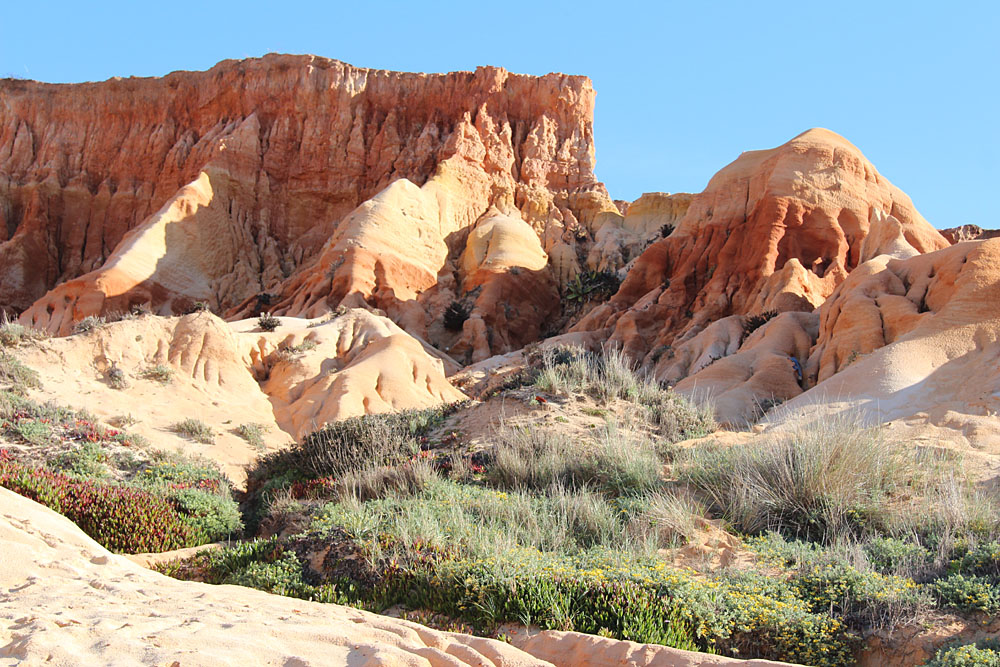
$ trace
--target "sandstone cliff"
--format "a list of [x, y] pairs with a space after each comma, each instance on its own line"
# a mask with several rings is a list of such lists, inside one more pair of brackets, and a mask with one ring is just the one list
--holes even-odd
[[[82, 317], [145, 305], [162, 314], [177, 314], [199, 300], [235, 318], [263, 308], [294, 315], [318, 315], [347, 299], [365, 300], [411, 322], [415, 333], [424, 333], [411, 301], [455, 270], [448, 260], [461, 253], [461, 238], [491, 206], [520, 218], [541, 234], [547, 225], [578, 224], [614, 206], [593, 174], [593, 89], [586, 77], [514, 75], [495, 67], [442, 75], [410, 74], [363, 69], [314, 56], [271, 56], [255, 60], [223, 62], [206, 72], [177, 72], [162, 78], [65, 85], [15, 81], [0, 82], [0, 267], [0, 308], [21, 312], [32, 324], [65, 334]], [[460, 297], [454, 290], [437, 301]]]
[[891, 214], [902, 226], [904, 241], [919, 253], [946, 247], [949, 243], [918, 214], [908, 197], [884, 178], [852, 144], [829, 130], [813, 129], [774, 149], [745, 153], [713, 177], [704, 191], [694, 197], [674, 233], [650, 246], [638, 259], [615, 297], [577, 324], [576, 330], [607, 330], [610, 342], [623, 345], [632, 357], [649, 362], [658, 349], [695, 335], [713, 321], [734, 314], [749, 314], [769, 309], [810, 311], [823, 302], [862, 260], [862, 248], [877, 212]]

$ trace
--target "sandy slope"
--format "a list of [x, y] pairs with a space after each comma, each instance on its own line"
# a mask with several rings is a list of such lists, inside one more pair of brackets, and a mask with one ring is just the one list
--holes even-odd
[[[177, 317], [145, 316], [106, 324], [88, 332], [45, 341], [16, 351], [26, 364], [40, 373], [44, 387], [31, 393], [33, 398], [87, 411], [106, 421], [126, 414], [138, 421], [128, 429], [145, 437], [157, 448], [203, 455], [217, 462], [237, 485], [245, 479], [245, 467], [265, 451], [279, 449], [330, 421], [365, 414], [433, 406], [466, 398], [446, 380], [445, 373], [457, 369], [456, 363], [407, 333], [390, 320], [364, 309], [352, 309], [330, 320], [283, 317], [274, 332], [261, 332], [256, 319], [228, 323], [206, 312]], [[198, 443], [175, 433], [171, 426], [189, 417], [201, 420], [215, 432], [213, 444]], [[238, 426], [251, 423], [264, 426], [265, 449], [257, 450], [235, 433]], [[174, 374], [166, 384], [144, 376], [144, 372], [155, 366], [167, 366]], [[112, 366], [122, 371], [129, 386], [118, 391], [106, 381]]]
[[529, 652], [498, 641], [432, 630], [417, 624], [335, 605], [308, 602], [235, 586], [219, 586], [175, 580], [143, 568], [100, 547], [65, 518], [29, 500], [0, 487], [0, 665], [164, 665], [191, 667], [198, 665], [280, 665], [288, 667], [315, 665], [511, 666], [548, 665], [640, 665], [674, 667], [726, 664], [762, 665], [777, 664], [760, 661], [740, 661], [572, 633], [541, 633], [514, 639]]

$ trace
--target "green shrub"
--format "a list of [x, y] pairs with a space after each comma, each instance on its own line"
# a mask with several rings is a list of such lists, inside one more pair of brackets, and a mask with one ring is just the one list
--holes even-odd
[[933, 582], [930, 586], [942, 605], [949, 606], [967, 612], [980, 612], [995, 613], [1000, 610], [1000, 590], [990, 578], [974, 575], [953, 574]]
[[993, 540], [987, 542], [979, 543], [961, 555], [951, 566], [953, 571], [986, 576], [996, 579], [1000, 579], [1000, 542]]
[[918, 573], [931, 565], [931, 553], [921, 545], [895, 538], [875, 537], [864, 544], [864, 551], [871, 565], [876, 571], [886, 574]]
[[420, 450], [416, 439], [440, 423], [461, 404], [450, 406], [361, 416], [333, 422], [306, 436], [291, 448], [263, 457], [251, 474], [254, 479], [263, 481], [291, 472], [289, 479], [310, 479], [338, 476], [350, 471], [403, 462]]
[[172, 380], [175, 372], [173, 368], [166, 365], [161, 364], [147, 368], [139, 374], [141, 378], [156, 381], [162, 384], [169, 384]]
[[90, 478], [105, 478], [109, 476], [109, 470], [107, 464], [110, 459], [99, 442], [84, 442], [77, 448], [61, 454], [55, 460], [54, 467], [58, 470], [77, 477]]
[[915, 619], [918, 611], [929, 606], [931, 601], [912, 579], [869, 571], [862, 571], [845, 564], [828, 562], [804, 568], [794, 576], [793, 583], [797, 597], [806, 601], [814, 612], [826, 611], [844, 619], [851, 627], [870, 629], [886, 629], [891, 630], [900, 624]]
[[227, 487], [227, 483], [217, 464], [207, 459], [187, 457], [155, 451], [153, 460], [137, 472], [133, 480], [138, 485], [151, 490], [167, 487], [176, 488], [197, 488], [217, 492]]
[[269, 332], [273, 332], [281, 324], [280, 319], [268, 312], [264, 312], [259, 316], [257, 322], [258, 326], [262, 331]]
[[44, 445], [51, 441], [52, 433], [52, 427], [44, 421], [38, 420], [22, 419], [15, 426], [15, 430], [22, 440], [29, 444], [36, 445]]
[[204, 444], [214, 444], [215, 434], [209, 426], [200, 420], [192, 418], [188, 418], [184, 420], [171, 425], [171, 430], [197, 442]]
[[40, 377], [38, 373], [25, 365], [17, 358], [6, 352], [0, 351], [0, 386], [6, 385], [11, 392], [22, 395], [29, 389], [40, 388], [41, 384]]
[[27, 466], [0, 456], [0, 485], [45, 505], [70, 519], [95, 540], [112, 551], [130, 553], [165, 551], [189, 545], [193, 536], [174, 508], [166, 499], [134, 487], [101, 484], [88, 480], [79, 481], [65, 475]]
[[953, 645], [941, 648], [931, 660], [925, 663], [926, 667], [1000, 667], [1000, 641], [987, 639], [973, 644]]
[[181, 515], [181, 519], [192, 529], [193, 539], [198, 543], [206, 543], [230, 538], [243, 530], [242, 518], [238, 506], [230, 496], [195, 488], [173, 490], [168, 496]]

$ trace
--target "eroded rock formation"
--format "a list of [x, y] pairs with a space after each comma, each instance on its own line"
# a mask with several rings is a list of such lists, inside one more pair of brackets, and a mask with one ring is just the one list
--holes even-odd
[[540, 234], [548, 225], [585, 224], [600, 211], [616, 208], [593, 175], [593, 89], [586, 77], [514, 75], [496, 67], [442, 75], [409, 74], [364, 69], [313, 56], [269, 56], [256, 60], [223, 62], [206, 72], [178, 72], [159, 79], [129, 79], [67, 86], [5, 80], [2, 85], [5, 107], [0, 119], [0, 275], [0, 307], [24, 313], [25, 321], [64, 334], [80, 318], [145, 305], [162, 314], [177, 314], [199, 300], [234, 318], [268, 308], [282, 314], [318, 316], [346, 300], [352, 306], [364, 299], [412, 325], [418, 336], [426, 326], [411, 303], [457, 268], [448, 264], [462, 250], [460, 239], [491, 207], [522, 220]]
[[745, 153], [713, 177], [704, 192], [696, 195], [673, 233], [649, 247], [636, 262], [614, 299], [591, 313], [575, 327], [580, 330], [607, 330], [610, 342], [621, 345], [632, 357], [645, 360], [660, 346], [670, 345], [679, 334], [700, 330], [722, 317], [771, 309], [809, 311], [821, 304], [862, 260], [862, 246], [877, 215], [890, 214], [901, 226], [905, 242], [919, 253], [946, 247], [949, 243], [918, 214], [907, 196], [881, 176], [854, 145], [828, 130], [813, 129], [775, 149]]

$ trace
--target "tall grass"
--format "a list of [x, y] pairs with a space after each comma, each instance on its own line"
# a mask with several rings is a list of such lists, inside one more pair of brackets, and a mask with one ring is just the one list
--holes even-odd
[[576, 347], [559, 346], [543, 350], [534, 385], [538, 390], [558, 394], [587, 394], [601, 401], [623, 400], [634, 404], [639, 408], [637, 416], [654, 426], [658, 434], [670, 442], [706, 435], [717, 429], [711, 407], [706, 403], [696, 405], [685, 398], [661, 386], [648, 374], [638, 371], [632, 361], [621, 350], [609, 349], [600, 354], [593, 354]]
[[554, 485], [577, 489], [587, 487], [598, 488], [617, 495], [650, 491], [659, 483], [662, 464], [653, 441], [643, 434], [619, 429], [614, 423], [607, 423], [592, 441], [581, 441], [557, 430], [502, 425], [494, 435], [493, 462], [487, 473], [487, 482], [499, 488], [544, 490]]
[[702, 491], [716, 514], [723, 517], [742, 533], [758, 533], [769, 530], [830, 542], [842, 536], [869, 532], [884, 523], [882, 512], [892, 490], [907, 477], [908, 460], [899, 446], [886, 440], [879, 431], [846, 422], [828, 421], [814, 424], [746, 446], [728, 448], [698, 448], [687, 451], [674, 470], [679, 479]]

